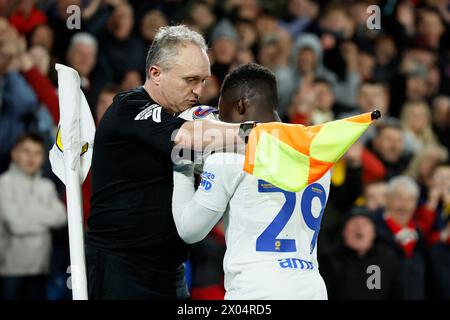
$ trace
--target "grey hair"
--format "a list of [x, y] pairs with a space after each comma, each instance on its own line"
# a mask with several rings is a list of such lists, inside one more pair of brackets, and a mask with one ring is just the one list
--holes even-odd
[[148, 69], [153, 65], [157, 65], [166, 70], [171, 68], [172, 66], [170, 61], [178, 54], [179, 45], [190, 42], [196, 45], [205, 52], [207, 52], [207, 47], [203, 36], [183, 25], [179, 25], [175, 26], [166, 26], [159, 28], [159, 29], [149, 49], [146, 60], [146, 77], [149, 78]]
[[69, 49], [70, 49], [79, 43], [94, 46], [97, 50], [98, 46], [98, 43], [95, 37], [90, 34], [91, 33], [83, 32], [78, 32], [72, 37], [70, 42]]
[[420, 191], [419, 187], [415, 181], [411, 178], [407, 176], [401, 175], [402, 176], [397, 176], [389, 180], [386, 191], [388, 195], [392, 195], [396, 192], [395, 191], [401, 188], [413, 194], [417, 198], [419, 197]]

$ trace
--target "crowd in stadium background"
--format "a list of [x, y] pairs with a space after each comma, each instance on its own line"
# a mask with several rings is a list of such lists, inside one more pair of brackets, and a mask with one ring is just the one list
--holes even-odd
[[[257, 62], [271, 69], [277, 77], [279, 96], [278, 113], [284, 122], [312, 125], [378, 109], [384, 115], [348, 152], [333, 168], [330, 197], [323, 217], [318, 247], [320, 270], [327, 286], [330, 299], [450, 299], [450, 99], [450, 0], [411, 1], [371, 0], [314, 1], [310, 0], [163, 0], [159, 1], [119, 0], [0, 0], [0, 175], [0, 255], [0, 282], [12, 286], [11, 278], [26, 277], [46, 279], [46, 299], [70, 299], [70, 292], [67, 288], [68, 244], [67, 229], [59, 227], [65, 220], [56, 217], [43, 228], [33, 228], [33, 224], [39, 224], [39, 197], [33, 194], [32, 189], [47, 190], [33, 185], [34, 176], [20, 175], [14, 186], [26, 193], [20, 197], [6, 197], [11, 186], [5, 182], [4, 174], [16, 174], [22, 169], [11, 161], [10, 153], [19, 137], [28, 132], [39, 133], [45, 146], [45, 161], [38, 173], [51, 180], [55, 187], [46, 185], [50, 193], [57, 192], [61, 200], [39, 192], [57, 207], [64, 201], [64, 187], [51, 172], [47, 154], [53, 143], [59, 116], [55, 63], [63, 63], [75, 69], [81, 77], [81, 85], [97, 124], [116, 93], [143, 85], [145, 77], [145, 56], [157, 29], [162, 26], [182, 23], [204, 35], [208, 43], [212, 75], [200, 100], [202, 104], [217, 106], [220, 85], [228, 71], [241, 64]], [[220, 222], [205, 240], [192, 246], [189, 264], [192, 299], [222, 299], [224, 294], [222, 263], [225, 246], [222, 227]], [[30, 267], [26, 258], [11, 259], [19, 265], [6, 265], [6, 260], [22, 252], [11, 252], [10, 240], [28, 233], [48, 238], [51, 233], [52, 241], [43, 241], [39, 249], [28, 248], [30, 252], [43, 252], [41, 266]], [[382, 290], [369, 290], [366, 285], [369, 265], [380, 266]], [[66, 21], [74, 11], [66, 10], [71, 4], [81, 8], [81, 28], [69, 29]], [[366, 8], [377, 5], [381, 14], [379, 28], [368, 28], [367, 21], [373, 12]], [[89, 214], [89, 178], [83, 187], [85, 219]], [[17, 225], [27, 225], [28, 229], [16, 229]], [[13, 298], [3, 291], [2, 297]], [[26, 214], [15, 214], [22, 209]]]

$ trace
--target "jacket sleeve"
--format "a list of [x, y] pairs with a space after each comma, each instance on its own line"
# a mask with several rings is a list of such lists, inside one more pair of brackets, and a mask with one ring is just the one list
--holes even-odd
[[23, 203], [16, 198], [12, 189], [8, 187], [4, 180], [0, 184], [0, 213], [4, 226], [11, 234], [18, 235], [26, 235], [46, 232], [49, 228], [62, 226], [66, 223], [67, 219], [64, 206], [57, 196], [55, 188], [50, 182], [46, 182], [41, 188], [45, 191], [39, 194], [45, 194], [45, 197], [42, 198], [35, 195], [30, 195], [30, 204]]
[[35, 66], [29, 70], [23, 73], [24, 76], [28, 83], [30, 84], [37, 95], [38, 99], [46, 106], [50, 113], [56, 125], [59, 121], [59, 106], [58, 97], [56, 93], [57, 91], [54, 86], [47, 77], [40, 72]]
[[14, 235], [25, 235], [43, 233], [46, 229], [39, 221], [39, 217], [30, 210], [29, 206], [26, 205], [17, 200], [14, 195], [14, 190], [8, 186], [5, 180], [0, 181], [0, 214], [4, 229]]
[[51, 182], [47, 182], [48, 196], [46, 200], [42, 205], [41, 212], [39, 219], [41, 224], [47, 227], [55, 228], [64, 226], [67, 222], [67, 218], [66, 209], [61, 200], [59, 199], [55, 188]]
[[38, 109], [38, 101], [36, 95], [32, 89], [25, 80], [19, 73], [15, 72], [11, 72], [7, 74], [7, 77], [5, 91], [9, 93], [3, 99], [7, 99], [6, 103], [3, 107], [3, 114], [17, 120], [22, 116], [28, 113], [33, 112]]

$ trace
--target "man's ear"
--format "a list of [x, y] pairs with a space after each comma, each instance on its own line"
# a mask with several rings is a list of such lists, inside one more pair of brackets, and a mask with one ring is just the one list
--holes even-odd
[[161, 70], [158, 66], [154, 65], [152, 65], [151, 67], [150, 65], [148, 72], [150, 81], [157, 85], [159, 85], [161, 79], [160, 78], [161, 74]]
[[235, 108], [241, 116], [242, 115], [245, 113], [246, 109], [246, 104], [244, 100], [245, 99], [240, 99], [236, 101]]

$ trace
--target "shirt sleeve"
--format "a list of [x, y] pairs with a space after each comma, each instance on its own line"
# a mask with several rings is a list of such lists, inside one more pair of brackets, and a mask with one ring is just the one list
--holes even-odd
[[199, 188], [195, 192], [193, 174], [193, 168], [186, 170], [187, 167], [175, 169], [174, 174], [174, 187], [172, 208], [175, 224], [180, 237], [187, 243], [193, 243], [202, 240], [211, 230], [220, 219], [225, 211], [230, 200], [239, 182], [243, 175], [243, 171], [236, 169], [242, 167], [232, 163], [226, 163], [233, 160], [225, 154], [217, 153], [210, 156], [206, 159]]
[[232, 153], [214, 153], [206, 159], [201, 176], [201, 181], [194, 197], [196, 202], [209, 209], [216, 211], [224, 212], [226, 209], [230, 200], [234, 193], [237, 186], [245, 174], [242, 169], [243, 165], [243, 162], [239, 161], [239, 158], [244, 156]]
[[173, 142], [177, 131], [186, 120], [177, 117], [169, 113], [156, 103], [149, 102], [146, 104], [138, 100], [124, 99], [117, 102], [121, 104], [119, 107], [119, 119], [124, 122], [121, 124], [122, 132], [126, 135], [136, 139], [148, 145], [149, 147], [154, 148], [162, 152], [166, 155], [170, 155], [173, 147]]

